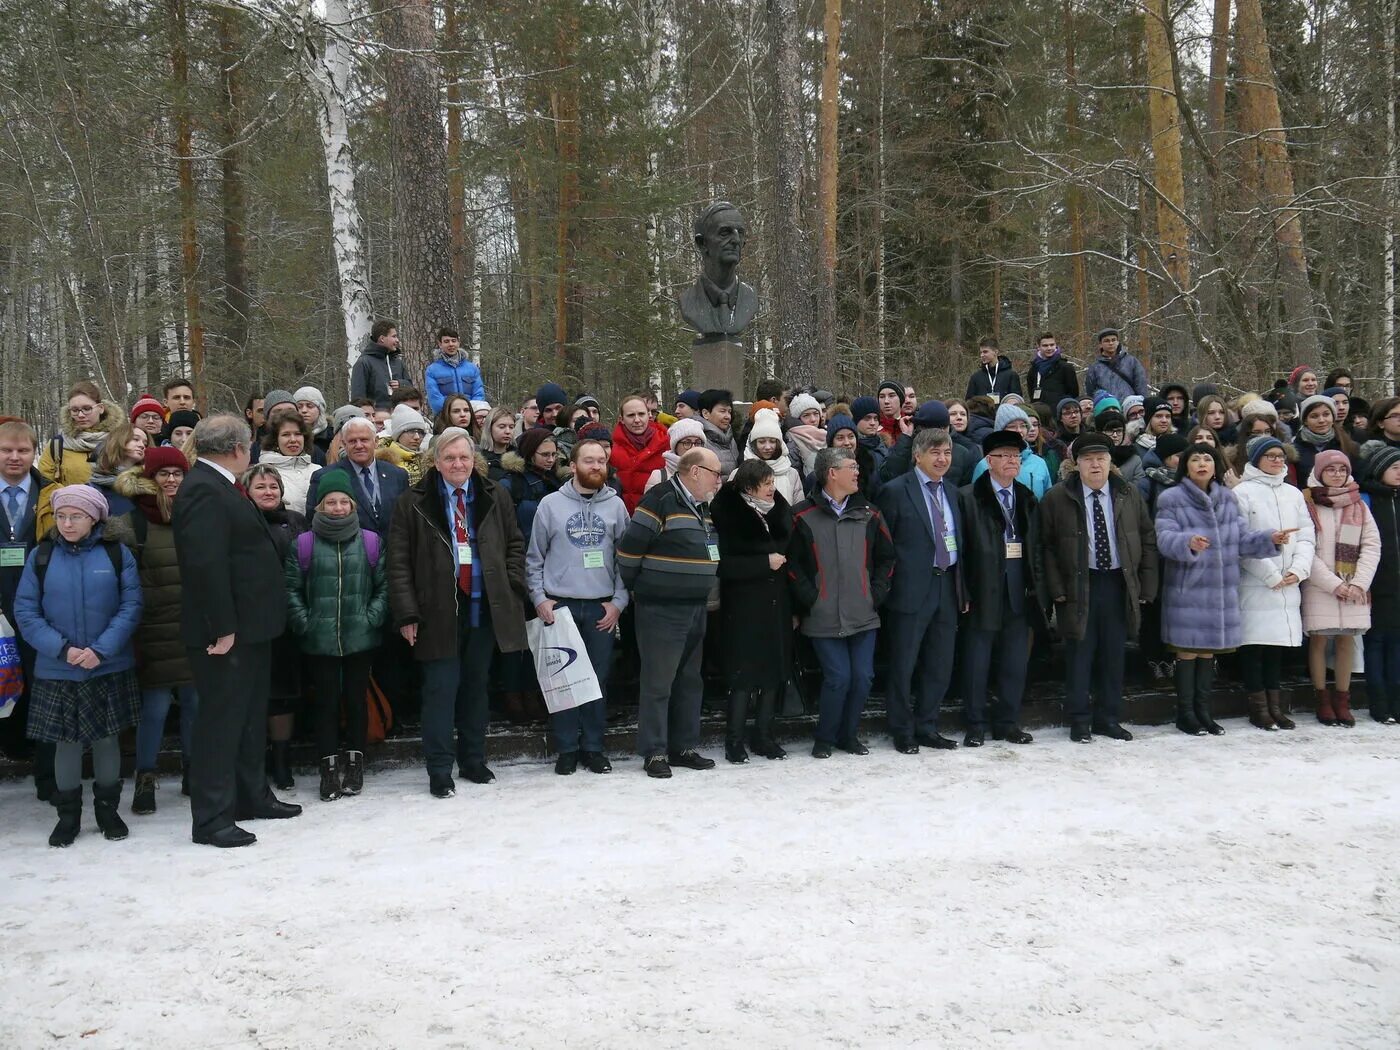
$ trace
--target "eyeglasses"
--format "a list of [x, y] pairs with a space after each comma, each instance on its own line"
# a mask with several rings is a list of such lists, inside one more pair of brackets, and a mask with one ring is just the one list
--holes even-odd
[[536, 451], [536, 458], [556, 459], [559, 454], [557, 450], [553, 451]]
[[699, 469], [704, 470], [715, 475], [718, 478], [723, 478], [723, 474], [721, 470], [717, 470], [701, 464], [694, 464]]
[[691, 449], [703, 446], [704, 442], [702, 438], [684, 438], [677, 442], [676, 449], [678, 451]]
[[177, 468], [163, 468], [156, 473], [155, 478], [159, 480], [182, 479], [184, 475], [184, 471]]
[[55, 515], [55, 520], [58, 524], [65, 525], [74, 525], [93, 520], [87, 515], [83, 513], [71, 514], [59, 513]]

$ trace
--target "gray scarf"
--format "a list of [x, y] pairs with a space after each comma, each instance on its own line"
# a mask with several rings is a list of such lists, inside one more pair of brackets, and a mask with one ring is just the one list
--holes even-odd
[[1317, 434], [1304, 425], [1298, 430], [1295, 440], [1315, 446], [1321, 446], [1331, 443], [1335, 438], [1335, 425], [1322, 434]]
[[312, 521], [312, 530], [316, 536], [337, 544], [348, 542], [359, 536], [360, 530], [357, 513], [352, 513], [343, 517], [332, 517], [318, 510], [314, 513]]
[[742, 499], [753, 509], [757, 512], [760, 517], [766, 519], [766, 515], [772, 511], [775, 505], [775, 500], [769, 499], [767, 500], [761, 499], [754, 495], [747, 493], [742, 493]]

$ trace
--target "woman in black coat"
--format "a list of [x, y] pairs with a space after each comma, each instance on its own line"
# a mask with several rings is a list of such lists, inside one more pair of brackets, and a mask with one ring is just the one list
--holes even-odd
[[710, 506], [720, 549], [718, 576], [720, 584], [719, 625], [726, 676], [730, 688], [725, 754], [730, 762], [741, 763], [749, 760], [743, 739], [751, 694], [755, 697], [755, 717], [751, 745], [754, 752], [772, 760], [786, 758], [786, 753], [773, 738], [773, 723], [792, 660], [792, 614], [787, 590], [785, 553], [792, 533], [792, 510], [783, 496], [775, 491], [772, 469], [762, 460], [752, 459], [743, 461], [730, 481], [722, 486]]

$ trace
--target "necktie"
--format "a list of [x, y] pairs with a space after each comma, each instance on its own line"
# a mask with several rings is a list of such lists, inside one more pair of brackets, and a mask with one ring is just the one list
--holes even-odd
[[373, 474], [368, 466], [363, 466], [362, 471], [363, 487], [368, 498], [373, 512], [377, 515], [379, 510], [379, 504], [377, 492], [374, 483]]
[[945, 570], [950, 567], [951, 562], [946, 540], [946, 526], [944, 517], [942, 512], [940, 495], [942, 487], [941, 481], [931, 481], [926, 483], [932, 498], [932, 518], [935, 543], [935, 567], [941, 570]]
[[[469, 545], [469, 536], [467, 528], [467, 509], [462, 489], [457, 489], [455, 495], [455, 527], [456, 539], [460, 547]], [[470, 562], [463, 565], [459, 554], [458, 576], [459, 588], [463, 594], [470, 596], [472, 592], [472, 566]]]
[[1096, 490], [1092, 492], [1093, 498], [1095, 565], [1095, 569], [1099, 571], [1109, 571], [1111, 567], [1111, 553], [1105, 515], [1102, 504], [1102, 491]]
[[5, 488], [6, 509], [10, 525], [10, 533], [12, 539], [16, 536], [20, 527], [20, 514], [18, 496], [21, 491], [18, 486], [10, 485]]
[[1005, 539], [1009, 542], [1014, 542], [1016, 537], [1014, 525], [1014, 513], [1011, 501], [1011, 493], [1009, 489], [1002, 489], [999, 494], [1001, 499], [1005, 524]]

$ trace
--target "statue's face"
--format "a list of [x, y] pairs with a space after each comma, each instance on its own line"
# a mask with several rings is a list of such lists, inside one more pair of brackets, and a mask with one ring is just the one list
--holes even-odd
[[702, 254], [708, 258], [714, 258], [724, 265], [737, 265], [741, 260], [743, 248], [747, 238], [747, 227], [741, 213], [735, 209], [726, 209], [711, 216], [706, 224], [704, 232], [697, 240]]

